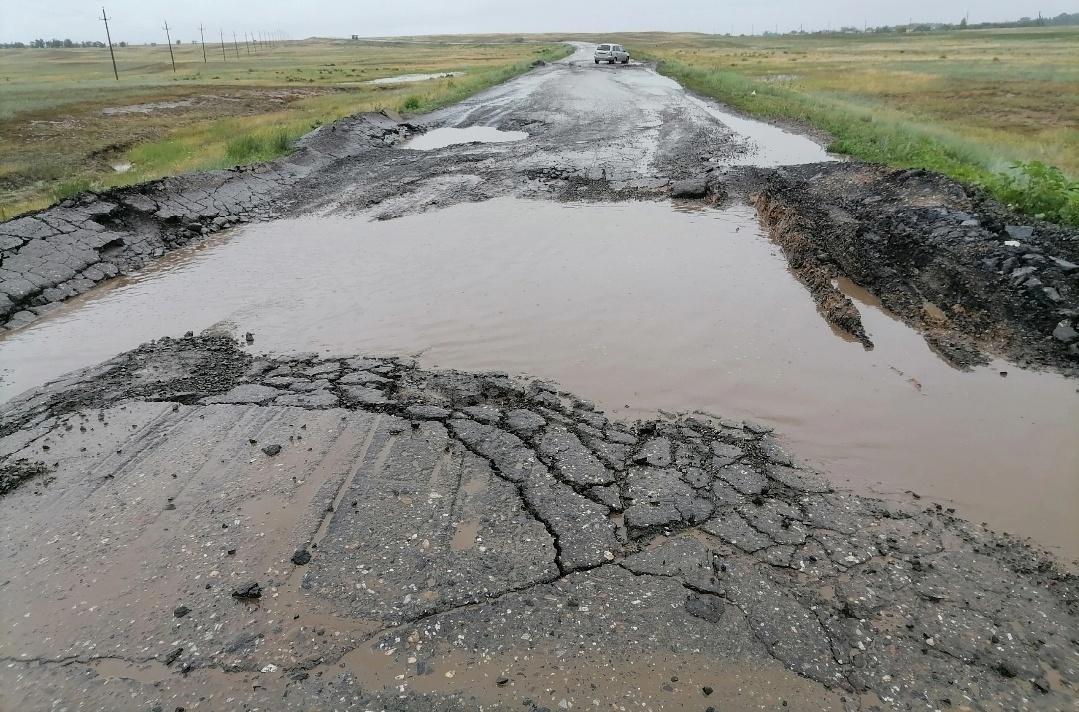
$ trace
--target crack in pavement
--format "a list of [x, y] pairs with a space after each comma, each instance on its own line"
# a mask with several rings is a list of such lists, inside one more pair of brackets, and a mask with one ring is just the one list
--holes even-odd
[[[257, 689], [302, 696], [339, 695], [358, 681], [365, 704], [397, 693], [369, 667], [372, 654], [419, 684], [427, 667], [459, 655], [459, 634], [480, 663], [528, 635], [529, 650], [558, 650], [579, 627], [614, 654], [626, 644], [615, 632], [692, 624], [714, 660], [767, 658], [858, 709], [865, 693], [905, 703], [973, 696], [1018, 709], [1032, 696], [1049, 706], [1072, 693], [1077, 580], [1023, 543], [974, 526], [932, 506], [872, 499], [837, 490], [780, 449], [760, 427], [699, 415], [618, 424], [558, 387], [492, 374], [422, 370], [409, 360], [380, 358], [251, 357], [223, 337], [161, 339], [0, 406], [0, 465], [15, 459], [49, 461], [55, 480], [32, 493], [25, 485], [0, 499], [5, 521], [24, 522], [3, 551], [9, 569], [28, 573], [5, 584], [5, 621], [18, 626], [0, 648], [5, 660], [69, 650], [75, 660], [104, 645], [117, 660], [137, 661], [135, 641], [161, 640], [187, 675], [166, 675], [165, 685], [182, 696], [212, 689], [215, 670], [237, 680], [257, 675]], [[67, 586], [96, 611], [72, 618], [53, 597]], [[262, 600], [238, 605], [228, 591], [248, 578], [263, 581]], [[463, 551], [449, 546], [453, 522], [475, 519], [478, 533]], [[152, 615], [178, 593], [190, 611], [165, 623]], [[113, 539], [141, 562], [141, 571], [126, 570], [111, 553]], [[415, 710], [459, 694], [448, 689], [417, 694]], [[620, 492], [610, 506], [587, 484], [597, 478]], [[306, 545], [313, 558], [303, 567], [288, 560], [297, 545]], [[603, 617], [565, 627], [564, 619], [587, 609]], [[30, 677], [13, 683], [21, 700], [33, 699]], [[739, 618], [721, 616], [712, 598], [737, 608]], [[627, 623], [650, 600], [649, 624]], [[115, 609], [142, 610], [113, 624]], [[282, 447], [269, 456], [258, 449], [275, 439]], [[104, 705], [113, 687], [91, 687]], [[101, 472], [89, 488], [81, 482], [83, 472]], [[89, 561], [104, 568], [69, 577]], [[484, 483], [462, 499], [467, 481]]]

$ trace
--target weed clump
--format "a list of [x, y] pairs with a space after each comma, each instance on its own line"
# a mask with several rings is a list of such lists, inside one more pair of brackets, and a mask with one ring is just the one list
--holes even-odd
[[1069, 179], [1061, 170], [1038, 161], [1013, 163], [1011, 172], [999, 175], [987, 183], [985, 187], [998, 198], [1016, 210], [1052, 221], [1079, 227], [1079, 181]]
[[54, 200], [58, 202], [78, 195], [90, 191], [93, 187], [91, 181], [86, 178], [75, 178], [62, 181], [54, 186], [52, 190]]
[[226, 156], [229, 161], [239, 164], [251, 161], [263, 150], [263, 142], [258, 136], [251, 134], [247, 134], [239, 137], [228, 142], [226, 146]]

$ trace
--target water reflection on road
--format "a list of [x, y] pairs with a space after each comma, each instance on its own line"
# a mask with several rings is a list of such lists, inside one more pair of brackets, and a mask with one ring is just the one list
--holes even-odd
[[353, 217], [307, 218], [252, 226], [166, 257], [144, 273], [105, 285], [0, 342], [4, 398], [77, 367], [92, 364], [154, 337], [197, 331], [223, 320], [255, 335], [254, 351], [312, 351], [420, 354], [423, 365], [523, 372], [556, 380], [621, 418], [660, 410], [707, 410], [776, 424], [794, 450], [859, 488], [901, 493], [909, 489], [956, 504], [961, 514], [1078, 554], [1079, 448], [1075, 438], [1079, 401], [1074, 384], [1052, 374], [1027, 372], [1003, 363], [965, 374], [942, 364], [916, 333], [870, 304], [859, 304], [875, 351], [836, 338], [747, 209], [676, 211], [661, 203], [560, 204], [501, 199], [382, 222]]

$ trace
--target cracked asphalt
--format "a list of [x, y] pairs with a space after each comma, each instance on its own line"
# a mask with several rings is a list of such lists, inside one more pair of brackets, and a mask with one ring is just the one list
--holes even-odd
[[878, 500], [843, 492], [785, 452], [769, 428], [702, 413], [621, 424], [553, 384], [488, 373], [429, 371], [401, 358], [252, 357], [224, 336], [160, 340], [26, 394], [0, 410], [0, 459], [23, 467], [18, 484], [0, 502], [3, 525], [0, 698], [9, 709], [631, 709], [1072, 709], [1077, 681], [1076, 580], [1019, 541], [1005, 539], [932, 506]]
[[[698, 412], [623, 423], [555, 384], [489, 373], [425, 370], [406, 358], [250, 355], [225, 336], [207, 334], [157, 341], [44, 385], [0, 406], [0, 708], [62, 710], [837, 709], [1074, 709], [1079, 690], [1078, 580], [1029, 543], [1000, 535], [917, 500], [882, 500], [846, 492], [787, 452], [769, 427]], [[899, 314], [963, 367], [993, 348], [1052, 367], [1074, 362], [1075, 234], [1046, 227], [1007, 225], [1012, 217], [922, 175], [883, 175], [862, 166], [770, 170], [767, 166], [827, 160], [818, 145], [765, 126], [748, 138], [717, 119], [717, 111], [644, 66], [594, 67], [583, 45], [574, 56], [413, 123], [388, 115], [354, 116], [313, 132], [285, 159], [252, 168], [181, 177], [71, 201], [0, 225], [0, 312], [8, 329], [21, 329], [92, 286], [233, 225], [297, 214], [362, 213], [377, 220], [505, 195], [564, 200], [685, 198], [716, 203], [763, 189], [757, 208], [795, 226], [776, 238], [829, 321], [859, 336], [830, 280], [860, 269], [861, 236], [886, 223], [912, 243], [930, 214], [940, 244], [977, 243], [980, 264], [963, 256], [863, 274], [869, 286], [888, 284]], [[406, 140], [435, 125], [527, 131], [528, 141], [409, 151]], [[957, 291], [974, 296], [947, 320], [925, 306], [925, 293], [942, 302]], [[821, 207], [820, 186], [856, 196], [839, 211]], [[979, 312], [1007, 289], [1006, 310]], [[975, 291], [962, 287], [974, 270], [985, 270]], [[1020, 258], [1034, 268], [1009, 278]], [[1036, 350], [1018, 347], [1041, 333]]]

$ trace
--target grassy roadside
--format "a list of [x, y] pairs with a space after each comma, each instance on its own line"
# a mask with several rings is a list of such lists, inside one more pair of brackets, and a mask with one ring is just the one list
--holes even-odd
[[691, 89], [761, 118], [798, 122], [827, 132], [833, 138], [830, 151], [898, 167], [920, 167], [987, 188], [993, 195], [1024, 212], [1067, 224], [1079, 225], [1079, 41], [1079, 31], [1068, 29], [945, 33], [931, 37], [865, 36], [734, 38], [681, 37], [676, 39], [637, 37], [639, 52], [657, 61], [660, 71]]
[[[449, 104], [527, 71], [535, 59], [554, 60], [570, 53], [565, 45], [533, 42], [493, 45], [371, 43], [342, 40], [313, 40], [285, 44], [273, 53], [214, 56], [204, 63], [199, 46], [182, 44], [177, 53], [178, 72], [173, 75], [165, 46], [118, 49], [122, 82], [113, 81], [107, 58], [94, 49], [3, 50], [0, 58], [0, 220], [37, 209], [82, 191], [127, 185], [171, 175], [264, 161], [287, 152], [294, 140], [320, 125], [354, 113], [385, 108], [418, 113]], [[369, 80], [408, 74], [438, 74], [418, 83], [369, 84]]]

